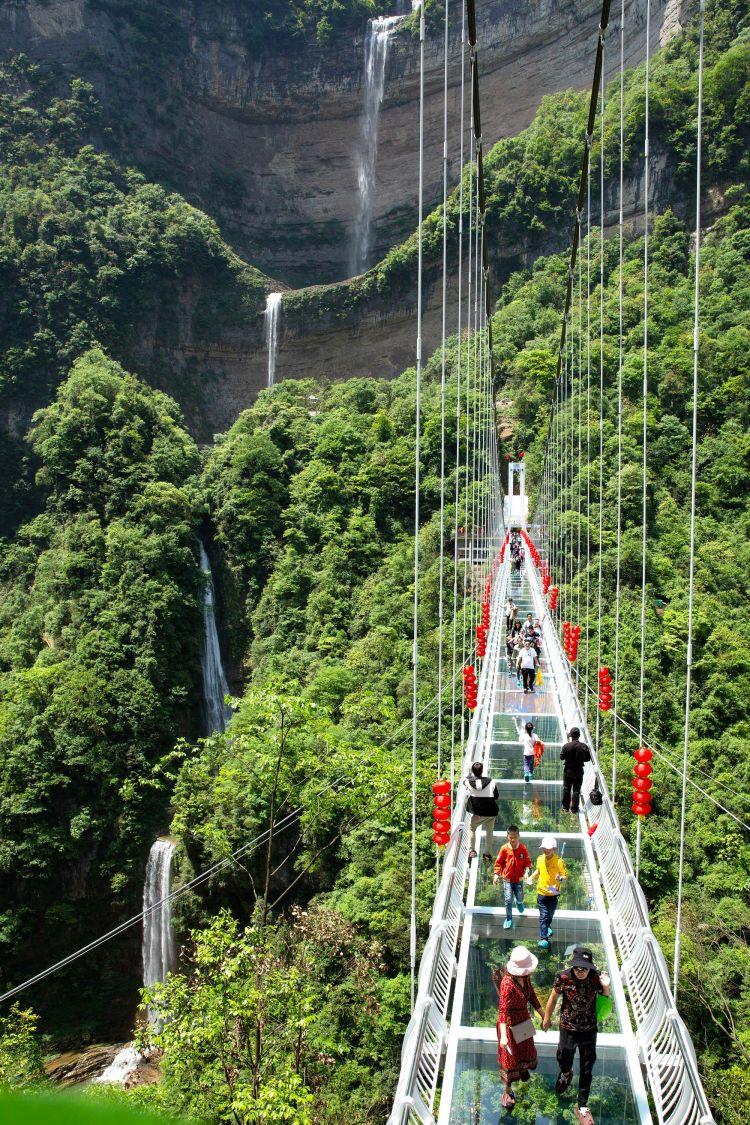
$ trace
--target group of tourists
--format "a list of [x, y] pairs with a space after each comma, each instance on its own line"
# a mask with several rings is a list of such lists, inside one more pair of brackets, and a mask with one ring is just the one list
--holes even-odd
[[[580, 1070], [576, 1119], [583, 1125], [594, 1125], [588, 1102], [596, 1053], [597, 1019], [597, 996], [609, 996], [609, 977], [595, 967], [590, 949], [576, 945], [569, 966], [555, 975], [554, 984], [544, 1011], [533, 987], [532, 976], [539, 958], [524, 946], [516, 946], [503, 970], [498, 970], [493, 978], [498, 996], [498, 1053], [500, 1072], [504, 1085], [502, 1107], [511, 1110], [515, 1102], [512, 1082], [528, 1080], [537, 1063], [534, 1025], [529, 1016], [530, 1006], [540, 1014], [542, 1030], [548, 1031], [558, 1002], [562, 1001], [557, 1059], [560, 1069], [555, 1092], [563, 1094], [572, 1081], [574, 1055], [578, 1049]], [[539, 854], [534, 862], [516, 824], [508, 825], [505, 842], [495, 856], [495, 822], [500, 808], [498, 783], [485, 773], [482, 762], [475, 762], [464, 783], [471, 833], [470, 861], [477, 857], [477, 834], [483, 827], [485, 834], [483, 858], [493, 868], [493, 886], [502, 885], [505, 910], [504, 930], [513, 929], [513, 906], [521, 916], [525, 913], [524, 888], [535, 888], [539, 923], [539, 950], [549, 952], [555, 913], [569, 873], [554, 835], [544, 835], [539, 842]], [[578, 814], [585, 764], [592, 759], [589, 747], [581, 741], [580, 728], [572, 727], [559, 755], [563, 765], [562, 811]], [[530, 720], [519, 731], [525, 781], [530, 781], [543, 746]]]
[[509, 549], [511, 565], [511, 573], [520, 574], [522, 569], [524, 556], [522, 539], [518, 531], [511, 532], [509, 543]]
[[494, 971], [493, 979], [498, 999], [497, 1027], [499, 1072], [504, 1085], [501, 1101], [503, 1108], [512, 1109], [516, 1101], [512, 1083], [527, 1081], [537, 1066], [534, 1023], [530, 1017], [530, 1009], [535, 1010], [541, 1019], [541, 1029], [546, 1032], [551, 1026], [557, 1004], [561, 1001], [558, 1048], [556, 1054], [559, 1071], [555, 1087], [556, 1094], [562, 1095], [571, 1084], [576, 1049], [579, 1055], [579, 1075], [576, 1120], [583, 1125], [594, 1125], [594, 1119], [588, 1104], [596, 1055], [598, 1024], [598, 996], [610, 996], [610, 977], [594, 964], [592, 950], [578, 944], [573, 950], [569, 965], [556, 974], [544, 1009], [533, 986], [532, 975], [538, 964], [538, 959], [526, 946], [516, 946], [511, 952], [504, 969]]
[[528, 613], [524, 621], [519, 620], [517, 607], [510, 597], [504, 608], [506, 627], [506, 648], [508, 672], [509, 676], [516, 676], [519, 688], [522, 684], [525, 693], [534, 692], [536, 682], [540, 675], [540, 664], [542, 645], [542, 627], [539, 619], [534, 619], [532, 614]]

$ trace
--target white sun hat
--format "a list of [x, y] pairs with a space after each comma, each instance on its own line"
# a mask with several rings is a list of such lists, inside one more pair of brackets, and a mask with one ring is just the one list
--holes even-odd
[[541, 840], [539, 846], [539, 850], [549, 849], [553, 850], [557, 848], [557, 841], [555, 837], [551, 835], [546, 835]]
[[510, 975], [517, 976], [524, 976], [528, 975], [534, 971], [538, 964], [538, 959], [529, 949], [524, 946], [517, 946], [512, 950], [507, 963], [507, 971]]

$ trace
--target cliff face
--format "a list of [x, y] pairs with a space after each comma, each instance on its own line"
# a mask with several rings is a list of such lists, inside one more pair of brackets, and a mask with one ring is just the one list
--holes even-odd
[[[92, 82], [104, 109], [99, 142], [161, 182], [167, 183], [219, 220], [226, 237], [245, 258], [290, 285], [314, 284], [346, 277], [358, 204], [357, 157], [362, 145], [364, 32], [322, 46], [279, 41], [260, 51], [249, 46], [248, 13], [244, 0], [169, 0], [154, 6], [118, 0], [11, 0], [0, 6], [0, 36], [6, 50], [23, 52], [67, 76], [78, 75]], [[484, 141], [488, 145], [527, 126], [544, 93], [590, 84], [600, 0], [484, 0], [478, 12]], [[419, 45], [407, 25], [392, 38], [387, 59], [375, 176], [373, 246], [375, 258], [414, 229], [416, 212], [416, 160]], [[442, 184], [442, 34], [437, 30], [426, 44], [426, 201], [437, 202]], [[449, 67], [450, 119], [458, 129], [461, 68], [461, 3], [454, 2]], [[628, 10], [625, 45], [626, 62], [640, 60], [644, 49], [645, 0], [637, 0]], [[657, 0], [652, 6], [653, 43], [678, 24], [681, 0]], [[456, 143], [450, 152], [450, 179], [454, 183], [459, 165]], [[384, 9], [398, 11], [395, 1]]]

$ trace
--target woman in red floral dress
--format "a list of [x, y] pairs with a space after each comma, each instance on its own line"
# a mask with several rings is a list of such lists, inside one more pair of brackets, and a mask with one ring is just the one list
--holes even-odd
[[499, 1072], [505, 1086], [501, 1101], [502, 1107], [511, 1108], [516, 1103], [511, 1084], [516, 1080], [528, 1081], [531, 1071], [537, 1068], [537, 1055], [529, 1010], [530, 1006], [542, 1016], [542, 1007], [531, 982], [531, 975], [538, 964], [538, 959], [526, 947], [517, 946], [512, 952], [504, 970], [492, 974], [498, 996], [498, 1016], [497, 1023]]

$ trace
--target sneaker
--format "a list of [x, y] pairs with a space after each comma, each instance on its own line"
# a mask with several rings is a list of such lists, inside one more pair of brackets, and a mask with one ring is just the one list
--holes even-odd
[[555, 1091], [556, 1095], [561, 1095], [568, 1089], [573, 1077], [573, 1072], [572, 1070], [566, 1073], [561, 1071], [558, 1075], [555, 1086]]
[[553, 936], [554, 932], [551, 928], [548, 928], [548, 938], [550, 938]]
[[548, 950], [550, 947], [549, 940], [541, 939], [537, 944], [538, 948], [545, 950]]
[[511, 919], [506, 919], [503, 924], [503, 928], [506, 930], [510, 930], [512, 928], [513, 924]]
[[517, 908], [519, 914], [523, 914], [525, 911], [525, 904], [523, 903], [517, 903], [516, 909]]
[[475, 849], [471, 849], [468, 856], [469, 863], [477, 857], [477, 853]]
[[576, 1107], [575, 1114], [577, 1121], [582, 1125], [595, 1125], [594, 1119], [588, 1107]]
[[531, 775], [525, 772], [524, 777], [524, 782], [528, 784], [531, 780]]

